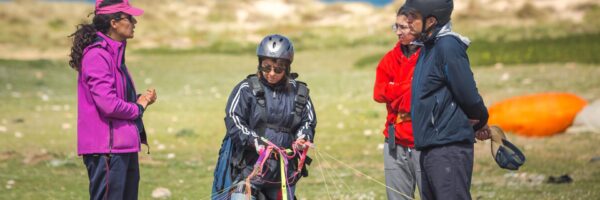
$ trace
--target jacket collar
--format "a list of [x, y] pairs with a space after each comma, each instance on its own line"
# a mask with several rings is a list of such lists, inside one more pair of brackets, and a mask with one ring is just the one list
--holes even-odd
[[109, 47], [109, 49], [110, 49], [116, 53], [122, 46], [126, 45], [126, 41], [120, 42], [121, 41], [116, 41], [102, 33], [98, 31], [97, 33], [98, 37], [102, 38], [102, 40], [100, 43], [100, 45], [104, 48]]
[[396, 45], [392, 51], [393, 51], [394, 56], [398, 59], [409, 59], [414, 57], [414, 56], [419, 54], [420, 48], [421, 47], [423, 46], [423, 43], [419, 42], [416, 40], [414, 41], [413, 41], [408, 45], [410, 45], [414, 46], [415, 49], [410, 56], [406, 56], [403, 51], [403, 45], [399, 42], [396, 43]]

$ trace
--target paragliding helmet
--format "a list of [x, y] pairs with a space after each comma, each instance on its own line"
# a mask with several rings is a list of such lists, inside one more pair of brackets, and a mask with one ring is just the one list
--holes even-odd
[[[406, 0], [405, 4], [403, 5], [402, 9], [411, 10], [417, 11], [422, 17], [422, 30], [418, 38], [419, 41], [424, 42], [429, 41], [435, 35], [429, 36], [428, 34], [432, 31], [439, 30], [450, 21], [450, 19], [453, 9], [453, 0]], [[426, 28], [427, 18], [432, 17], [436, 18], [437, 22], [435, 25], [428, 28]]]
[[408, 9], [413, 9], [419, 12], [423, 18], [423, 22], [425, 23], [426, 19], [432, 16], [436, 18], [438, 22], [438, 26], [442, 26], [449, 22], [451, 17], [452, 12], [454, 7], [453, 4], [453, 0], [406, 0], [405, 5], [404, 3], [403, 8]]
[[[258, 55], [259, 64], [258, 68], [260, 68], [260, 62], [265, 58], [283, 59], [288, 60], [290, 64], [293, 62], [294, 54], [294, 48], [292, 42], [286, 37], [282, 35], [276, 34], [271, 34], [264, 37], [258, 46], [256, 52], [257, 57]], [[290, 68], [289, 65], [286, 69], [286, 74], [290, 76]]]

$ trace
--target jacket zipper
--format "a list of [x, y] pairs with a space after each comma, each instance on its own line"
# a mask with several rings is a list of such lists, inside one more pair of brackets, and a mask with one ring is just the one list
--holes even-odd
[[437, 107], [437, 103], [435, 104], [434, 105], [431, 115], [431, 119], [430, 121], [433, 127], [435, 128], [435, 108]]
[[[121, 97], [127, 101], [127, 86], [126, 75], [124, 71], [123, 72], [124, 59], [125, 55], [125, 51], [124, 47], [122, 47], [117, 50], [121, 56], [121, 60], [117, 60], [116, 67], [117, 65], [117, 70], [121, 75], [122, 87], [123, 91], [122, 89], [123, 96]], [[116, 56], [119, 57], [119, 56], [120, 55]]]
[[434, 96], [435, 98], [434, 106], [432, 111], [431, 122], [434, 129], [435, 133], [438, 133], [439, 131], [435, 124], [435, 117], [437, 113], [436, 110], [437, 112], [438, 103], [439, 105], [439, 100], [438, 96]]
[[431, 123], [434, 128], [436, 128], [435, 125], [435, 117], [438, 104], [438, 100], [437, 96], [433, 96], [435, 97], [435, 101], [433, 107], [431, 115]]
[[109, 153], [112, 153], [113, 141], [113, 132], [112, 121], [109, 121]]

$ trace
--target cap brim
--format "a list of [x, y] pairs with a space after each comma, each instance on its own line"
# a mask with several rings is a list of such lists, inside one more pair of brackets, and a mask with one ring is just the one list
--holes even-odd
[[128, 9], [121, 12], [123, 12], [133, 16], [139, 16], [143, 14], [144, 12], [144, 10], [138, 8], [132, 7], [131, 7]]

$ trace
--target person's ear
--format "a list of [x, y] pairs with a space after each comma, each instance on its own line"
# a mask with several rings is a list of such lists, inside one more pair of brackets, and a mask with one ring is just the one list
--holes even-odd
[[114, 19], [111, 19], [110, 24], [113, 29], [116, 29], [117, 25], [117, 23], [118, 21]]
[[434, 17], [428, 17], [426, 20], [426, 27], [429, 27], [427, 28], [435, 26], [437, 23], [437, 19]]

